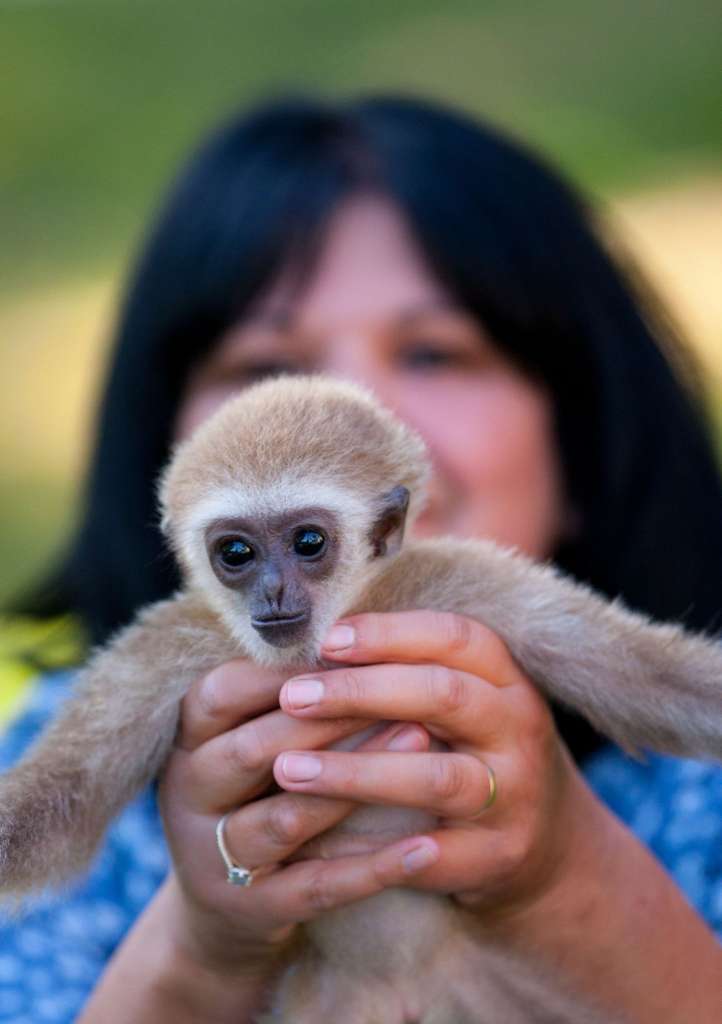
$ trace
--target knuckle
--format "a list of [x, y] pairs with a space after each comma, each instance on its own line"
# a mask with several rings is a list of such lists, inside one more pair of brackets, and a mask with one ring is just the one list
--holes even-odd
[[402, 874], [399, 861], [389, 862], [388, 858], [378, 857], [371, 862], [370, 871], [374, 886], [378, 890], [380, 890], [394, 884], [398, 883], [399, 878]]
[[464, 709], [467, 702], [467, 695], [465, 682], [459, 673], [443, 665], [431, 665], [429, 669], [429, 696], [433, 707], [437, 709], [443, 714], [454, 714]]
[[252, 722], [246, 724], [239, 730], [229, 735], [229, 741], [226, 746], [227, 757], [233, 770], [246, 774], [255, 774], [266, 767], [267, 758], [263, 743], [256, 726]]
[[225, 705], [220, 692], [217, 670], [210, 673], [201, 680], [195, 691], [196, 698], [199, 709], [204, 716], [213, 719], [220, 717], [223, 713]]
[[467, 617], [455, 614], [448, 614], [444, 616], [445, 622], [445, 637], [448, 648], [455, 653], [464, 653], [469, 649], [472, 639], [472, 622]]
[[366, 613], [352, 620], [356, 632], [355, 651], [358, 652], [362, 650], [374, 652], [387, 650], [393, 646], [394, 636], [394, 615], [390, 613]]
[[358, 672], [352, 669], [345, 669], [340, 677], [340, 681], [341, 687], [338, 696], [344, 703], [355, 705], [362, 699], [364, 692], [364, 688], [362, 680]]
[[336, 755], [330, 754], [324, 765], [326, 779], [333, 788], [335, 796], [355, 792], [363, 781], [364, 774], [362, 765], [358, 758], [352, 754], [341, 753]]
[[289, 794], [289, 798], [293, 800], [296, 807], [300, 822], [298, 832], [294, 838], [294, 842], [297, 846], [316, 836], [320, 844], [324, 841], [321, 833], [325, 833], [345, 815], [339, 813], [340, 807], [335, 801], [331, 803], [322, 797], [294, 794]]
[[557, 733], [551, 711], [548, 705], [537, 692], [530, 687], [524, 703], [522, 719], [522, 728], [525, 735], [530, 739], [542, 743], [545, 747], [550, 749], [556, 743]]
[[498, 872], [501, 877], [507, 879], [518, 879], [530, 860], [532, 847], [529, 831], [522, 827], [517, 827], [506, 834], [498, 852], [497, 863]]
[[299, 845], [304, 837], [304, 824], [301, 809], [297, 801], [291, 798], [281, 798], [271, 803], [264, 824], [264, 828], [267, 836], [275, 846], [284, 850]]
[[443, 805], [457, 801], [464, 791], [466, 778], [459, 761], [451, 755], [437, 755], [430, 760], [429, 775], [429, 788], [433, 799]]
[[166, 779], [170, 777], [172, 772], [172, 776], [184, 792], [196, 793], [203, 788], [208, 772], [208, 762], [201, 747], [191, 751], [182, 750], [175, 753], [164, 769]]
[[557, 731], [551, 711], [547, 703], [532, 687], [528, 686], [517, 691], [515, 700], [508, 703], [518, 750], [546, 763], [553, 758], [559, 741]]
[[312, 912], [319, 913], [332, 909], [335, 905], [336, 901], [332, 890], [329, 884], [329, 880], [328, 873], [323, 868], [319, 868], [312, 873], [308, 883], [307, 896], [308, 905]]

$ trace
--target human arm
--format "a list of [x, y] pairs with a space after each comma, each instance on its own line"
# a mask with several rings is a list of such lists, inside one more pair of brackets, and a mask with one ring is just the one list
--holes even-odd
[[264, 1002], [272, 972], [263, 964], [245, 966], [239, 963], [225, 971], [219, 966], [210, 966], [184, 946], [183, 900], [178, 892], [176, 879], [171, 874], [154, 899], [137, 921], [108, 967], [79, 1020], [79, 1024], [90, 1024], [95, 1021], [113, 1024], [132, 1021], [136, 1024], [153, 1024], [160, 1020], [172, 1020], [178, 1024], [194, 1024], [201, 1019], [212, 1024], [226, 1022], [251, 1021]]
[[[419, 722], [452, 748], [449, 754], [402, 755], [391, 776], [382, 755], [319, 753], [322, 773], [310, 782], [294, 782], [285, 776], [282, 758], [276, 763], [276, 780], [289, 791], [354, 797], [362, 801], [431, 807], [446, 821], [432, 836], [442, 852], [437, 863], [415, 877], [411, 885], [453, 893], [467, 911], [482, 943], [499, 944], [533, 972], [539, 985], [572, 993], [568, 1020], [576, 1020], [579, 1005], [599, 1006], [612, 1019], [717, 1022], [722, 1016], [722, 952], [711, 933], [651, 855], [592, 794], [558, 739], [549, 711], [495, 636], [475, 622], [435, 613], [417, 612], [354, 617], [355, 645], [323, 653], [352, 667], [314, 675], [326, 685], [321, 704], [294, 709], [287, 684], [281, 695], [282, 708], [301, 719], [357, 716]], [[484, 762], [492, 767], [500, 783], [495, 805], [473, 822], [489, 791]]]

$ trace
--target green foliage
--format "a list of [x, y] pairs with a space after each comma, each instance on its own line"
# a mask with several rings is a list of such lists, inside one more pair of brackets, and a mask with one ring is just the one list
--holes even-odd
[[2, 556], [3, 571], [0, 575], [0, 613], [5, 604], [21, 597], [32, 581], [44, 578], [50, 572], [63, 538], [70, 530], [75, 502], [71, 482], [52, 479], [9, 479], [6, 467], [2, 467], [5, 471], [0, 478], [0, 552]]
[[356, 4], [327, 0], [35, 0], [0, 0], [1, 75], [0, 112], [4, 141], [0, 157], [3, 236], [0, 287], [87, 270], [128, 255], [177, 162], [203, 131], [228, 111], [266, 95], [300, 88], [335, 95], [369, 88], [419, 91], [456, 102], [509, 128], [543, 147], [573, 175], [592, 186], [636, 182], [717, 160], [722, 149], [716, 81], [722, 8], [711, 0], [691, 0], [682, 6], [661, 0], [549, 1], [539, 5], [522, 0], [399, 0]]

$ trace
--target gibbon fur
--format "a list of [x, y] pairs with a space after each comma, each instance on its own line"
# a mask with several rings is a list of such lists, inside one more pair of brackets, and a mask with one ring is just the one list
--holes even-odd
[[[174, 741], [180, 701], [195, 680], [223, 661], [243, 657], [296, 672], [317, 666], [322, 639], [332, 624], [345, 613], [429, 608], [468, 615], [494, 630], [544, 694], [584, 714], [598, 730], [628, 749], [648, 748], [684, 756], [722, 757], [722, 647], [675, 625], [656, 624], [546, 566], [487, 541], [436, 539], [402, 544], [403, 531], [422, 508], [428, 465], [421, 440], [359, 387], [318, 378], [278, 378], [256, 386], [229, 401], [175, 452], [161, 483], [162, 524], [183, 572], [185, 586], [175, 597], [149, 607], [90, 658], [61, 714], [19, 763], [0, 780], [0, 895], [8, 901], [74, 876], [86, 867], [113, 816], [160, 771]], [[308, 942], [280, 984], [271, 1020], [297, 1023], [329, 1019], [361, 1024], [397, 1020], [389, 1007], [400, 990], [418, 1003], [418, 1020], [428, 1024], [487, 1020], [479, 1008], [479, 964], [453, 983], [448, 951], [458, 951], [457, 964], [477, 957], [451, 901], [425, 893], [397, 889], [329, 913], [304, 926]], [[429, 818], [415, 812], [363, 808], [358, 814], [397, 814], [401, 835], [429, 827]], [[441, 953], [447, 958], [444, 978], [434, 969]], [[494, 954], [488, 952], [489, 978], [493, 977]]]

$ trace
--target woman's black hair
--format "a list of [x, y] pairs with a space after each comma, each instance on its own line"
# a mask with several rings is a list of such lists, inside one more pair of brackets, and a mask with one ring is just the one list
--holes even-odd
[[556, 562], [570, 573], [658, 618], [680, 619], [697, 628], [716, 627], [722, 584], [722, 488], [700, 407], [670, 367], [669, 354], [677, 352], [673, 335], [652, 304], [643, 301], [605, 250], [579, 197], [535, 157], [490, 128], [443, 107], [416, 99], [381, 96], [339, 103], [300, 99], [273, 103], [227, 124], [206, 143], [183, 171], [147, 241], [126, 298], [105, 393], [80, 530], [59, 575], [29, 603], [34, 612], [76, 611], [97, 642], [129, 619], [140, 605], [167, 595], [178, 582], [158, 529], [154, 485], [168, 454], [181, 392], [191, 367], [209, 351], [281, 266], [311, 264], [330, 214], [344, 198], [367, 189], [386, 194], [403, 214], [436, 275], [510, 356], [549, 389], [556, 411], [556, 428], [568, 492], [581, 524], [577, 536], [556, 553]]

